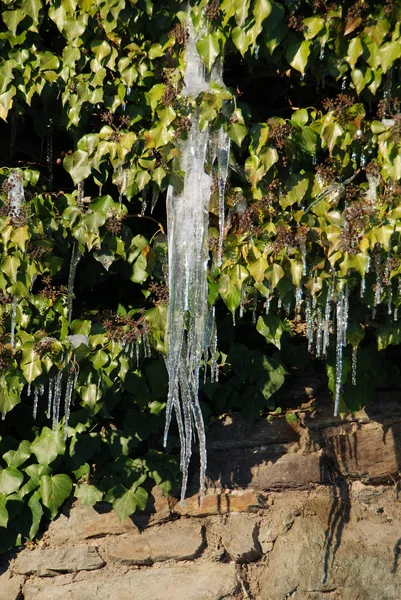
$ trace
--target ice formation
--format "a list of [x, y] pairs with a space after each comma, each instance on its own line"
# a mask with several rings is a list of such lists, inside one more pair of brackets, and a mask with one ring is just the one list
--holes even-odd
[[[229, 151], [229, 140], [224, 131], [220, 130], [214, 136], [208, 128], [200, 132], [197, 110], [194, 111], [187, 139], [181, 142], [181, 170], [184, 174], [183, 190], [179, 192], [170, 186], [167, 195], [167, 209], [169, 270], [168, 274], [169, 284], [168, 349], [166, 364], [169, 376], [169, 387], [164, 440], [165, 445], [174, 408], [181, 442], [181, 465], [182, 477], [181, 502], [185, 497], [194, 433], [199, 441], [200, 465], [200, 498], [204, 495], [206, 463], [206, 443], [203, 419], [198, 397], [199, 373], [202, 361], [211, 353], [212, 379], [217, 380], [216, 351], [216, 332], [213, 315], [208, 304], [207, 266], [209, 257], [208, 246], [208, 212], [212, 186], [212, 175], [205, 173], [207, 160], [216, 161], [219, 199], [219, 220], [220, 230], [218, 262], [221, 262], [224, 226], [224, 192], [228, 169]], [[217, 65], [209, 76], [196, 48], [196, 37], [189, 17], [189, 36], [186, 47], [186, 66], [183, 95], [195, 99], [199, 94], [210, 90], [210, 79], [222, 81]]]

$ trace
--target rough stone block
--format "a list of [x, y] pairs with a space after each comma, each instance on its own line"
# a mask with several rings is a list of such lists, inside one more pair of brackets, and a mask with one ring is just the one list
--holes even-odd
[[207, 441], [208, 450], [213, 451], [221, 449], [240, 448], [247, 448], [272, 444], [283, 444], [293, 442], [298, 440], [300, 436], [296, 426], [293, 426], [286, 421], [284, 417], [275, 419], [271, 422], [262, 419], [252, 423], [246, 420], [241, 413], [234, 413], [223, 416], [224, 417], [213, 422], [209, 428], [208, 432]]
[[182, 506], [178, 503], [173, 507], [173, 511], [178, 514], [185, 516], [194, 516], [201, 517], [222, 514], [228, 514], [232, 512], [251, 512], [263, 507], [265, 503], [263, 496], [259, 493], [252, 491], [243, 491], [235, 493], [216, 493], [209, 491], [205, 496], [201, 506], [198, 494], [185, 499]]
[[98, 598], [103, 600], [224, 600], [234, 594], [238, 586], [236, 577], [235, 564], [207, 564], [202, 564], [157, 568], [149, 568], [142, 570], [132, 571], [124, 575], [86, 580], [67, 585], [46, 587], [28, 583], [24, 588], [24, 600], [93, 600]]
[[215, 453], [209, 454], [208, 467], [209, 476], [216, 486], [221, 486], [225, 488], [246, 487], [262, 490], [267, 490], [279, 488], [304, 488], [329, 481], [325, 457], [322, 452], [309, 454], [289, 453], [280, 447], [275, 453], [268, 451], [255, 452], [251, 450], [246, 450]]
[[392, 478], [396, 477], [401, 469], [401, 423], [395, 423], [384, 426], [377, 422], [365, 423], [367, 424], [347, 423], [334, 427], [326, 428], [323, 433], [328, 449], [343, 475], [361, 478], [366, 482], [391, 482]]
[[111, 559], [139, 565], [150, 564], [171, 559], [178, 560], [193, 559], [200, 551], [203, 544], [201, 525], [195, 521], [184, 521], [176, 522], [157, 528], [153, 528], [140, 534], [125, 535], [114, 540], [109, 538], [107, 546], [107, 554]]
[[258, 560], [261, 556], [261, 548], [258, 539], [258, 525], [253, 518], [245, 514], [237, 513], [229, 516], [227, 521], [224, 525], [222, 532], [222, 542], [231, 559], [238, 563], [246, 563]]
[[18, 600], [22, 587], [23, 581], [23, 577], [16, 576], [10, 577], [10, 572], [4, 572], [0, 577], [0, 600]]
[[64, 573], [95, 570], [103, 567], [105, 563], [99, 555], [95, 547], [84, 546], [58, 548], [49, 550], [39, 549], [30, 551], [28, 550], [23, 551], [16, 559], [13, 569], [15, 573], [26, 575], [30, 575], [34, 574], [43, 577], [51, 577], [60, 573]]
[[138, 530], [135, 524], [128, 517], [125, 521], [121, 522], [114, 511], [110, 511], [110, 506], [100, 505], [96, 511], [94, 507], [86, 507], [78, 502], [73, 505], [69, 513], [69, 516], [61, 515], [54, 521], [50, 525], [47, 536], [57, 543], [77, 541], [109, 535], [116, 535]]

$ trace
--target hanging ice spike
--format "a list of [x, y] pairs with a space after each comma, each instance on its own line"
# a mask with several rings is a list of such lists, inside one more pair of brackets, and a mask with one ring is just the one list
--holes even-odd
[[[183, 191], [179, 193], [170, 187], [167, 194], [167, 220], [168, 226], [169, 282], [168, 352], [166, 363], [169, 376], [169, 387], [164, 441], [165, 445], [174, 408], [181, 442], [181, 469], [182, 475], [181, 502], [185, 497], [194, 433], [199, 441], [200, 467], [200, 499], [204, 494], [206, 465], [206, 441], [203, 419], [198, 397], [199, 375], [202, 360], [209, 346], [213, 361], [216, 355], [216, 339], [207, 299], [208, 292], [207, 279], [208, 251], [208, 210], [212, 186], [212, 176], [205, 172], [207, 157], [214, 153], [216, 160], [219, 197], [219, 220], [220, 230], [218, 262], [221, 261], [224, 225], [224, 192], [228, 168], [229, 142], [225, 132], [217, 132], [215, 139], [209, 130], [200, 131], [198, 124], [198, 115], [195, 111], [187, 139], [181, 143], [181, 170], [185, 174]], [[189, 36], [186, 47], [186, 69], [184, 79], [184, 94], [195, 99], [201, 92], [210, 90], [210, 78], [221, 79], [221, 74], [214, 70], [209, 77], [206, 73], [205, 66], [196, 49], [196, 37], [188, 14]], [[217, 379], [216, 365], [212, 363], [212, 378]]]

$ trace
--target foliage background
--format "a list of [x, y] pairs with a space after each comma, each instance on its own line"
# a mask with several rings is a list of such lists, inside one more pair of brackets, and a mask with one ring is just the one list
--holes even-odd
[[[233, 0], [192, 2], [192, 20], [199, 35], [198, 50], [208, 69], [223, 56], [225, 87], [215, 83], [212, 91], [188, 102], [182, 95], [185, 62], [186, 2], [142, 0], [3, 0], [0, 27], [0, 109], [2, 206], [0, 212], [1, 273], [0, 278], [0, 410], [5, 420], [0, 426], [0, 546], [3, 551], [33, 538], [72, 493], [88, 506], [105, 499], [122, 519], [146, 505], [149, 490], [155, 482], [167, 493], [174, 491], [178, 478], [177, 438], [171, 435], [167, 452], [161, 446], [167, 383], [163, 358], [168, 296], [166, 281], [165, 191], [168, 185], [181, 186], [180, 141], [185, 137], [196, 109], [202, 127], [226, 128], [232, 141], [230, 178], [226, 193], [226, 223], [223, 266], [216, 267], [218, 229], [217, 188], [210, 205], [210, 243], [209, 302], [217, 307], [220, 382], [206, 380], [201, 390], [205, 420], [229, 410], [243, 410], [251, 421], [280, 406], [280, 395], [292, 374], [327, 368], [329, 387], [335, 389], [335, 349], [332, 341], [324, 361], [314, 358], [310, 332], [303, 316], [308, 306], [310, 324], [325, 309], [330, 288], [348, 290], [350, 302], [348, 333], [342, 378], [341, 411], [355, 411], [370, 400], [375, 384], [398, 385], [401, 331], [396, 312], [401, 301], [399, 248], [401, 222], [400, 1], [364, 2]], [[47, 415], [48, 385], [59, 374], [78, 376], [68, 425]], [[9, 176], [17, 172], [26, 186], [23, 211], [12, 211]], [[351, 357], [358, 347], [357, 386], [352, 382]], [[71, 266], [78, 259], [73, 306]]]

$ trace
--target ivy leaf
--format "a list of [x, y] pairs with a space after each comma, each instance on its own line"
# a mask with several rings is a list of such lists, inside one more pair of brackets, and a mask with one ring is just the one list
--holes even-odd
[[9, 515], [6, 506], [7, 498], [6, 494], [1, 493], [3, 494], [0, 494], [0, 527], [3, 528], [7, 528]]
[[25, 378], [28, 383], [32, 383], [35, 379], [41, 375], [43, 371], [41, 361], [35, 350], [35, 342], [28, 342], [23, 345], [22, 350], [22, 357], [20, 365]]
[[379, 56], [381, 65], [384, 73], [386, 73], [391, 67], [395, 61], [401, 57], [401, 43], [399, 39], [395, 41], [389, 42], [382, 45], [379, 51]]
[[242, 412], [245, 418], [251, 423], [257, 420], [261, 415], [263, 411], [266, 406], [266, 402], [263, 395], [256, 385], [248, 385], [240, 397]]
[[76, 488], [75, 493], [75, 497], [79, 499], [81, 503], [85, 506], [90, 507], [97, 503], [101, 501], [103, 497], [103, 492], [96, 487], [96, 486], [84, 483], [80, 483]]
[[15, 37], [16, 35], [17, 28], [20, 22], [25, 18], [25, 14], [19, 9], [15, 10], [6, 10], [2, 12], [2, 18], [7, 27], [13, 36]]
[[239, 306], [241, 302], [241, 293], [236, 286], [232, 283], [231, 279], [228, 274], [223, 274], [220, 278], [218, 288], [220, 295], [227, 307], [230, 312], [234, 312]]
[[236, 375], [240, 378], [242, 382], [245, 382], [251, 374], [254, 357], [253, 353], [249, 349], [248, 347], [243, 344], [239, 343], [234, 343], [230, 345], [229, 351], [227, 357], [227, 362], [231, 364]]
[[304, 36], [306, 40], [310, 40], [317, 36], [320, 31], [324, 28], [325, 22], [323, 18], [319, 17], [311, 17], [303, 19], [304, 32]]
[[32, 495], [28, 501], [28, 506], [31, 512], [31, 523], [28, 535], [28, 539], [32, 540], [37, 534], [39, 530], [40, 525], [43, 514], [43, 509], [41, 501], [41, 496], [39, 490]]
[[3, 416], [13, 409], [16, 405], [20, 403], [21, 399], [21, 392], [24, 384], [21, 381], [18, 376], [7, 376], [0, 379], [0, 411]]
[[29, 459], [31, 455], [30, 446], [30, 442], [27, 440], [23, 440], [19, 445], [18, 450], [10, 450], [3, 455], [3, 458], [7, 464], [8, 467], [13, 467], [17, 468], [24, 463]]
[[220, 52], [219, 42], [219, 38], [217, 32], [212, 32], [198, 40], [196, 46], [199, 54], [206, 65], [209, 71], [210, 71], [216, 59]]
[[289, 63], [294, 69], [298, 71], [303, 75], [308, 61], [311, 50], [311, 46], [312, 42], [307, 40], [301, 42], [293, 45], [288, 48], [287, 52], [286, 57]]
[[90, 175], [91, 171], [91, 166], [90, 168], [88, 153], [82, 150], [76, 150], [72, 155], [66, 155], [63, 161], [63, 165], [65, 169], [71, 176], [75, 185], [86, 179]]
[[42, 7], [42, 0], [23, 0], [21, 4], [21, 10], [26, 14], [31, 17], [34, 23], [38, 23], [39, 13]]
[[354, 38], [349, 42], [347, 57], [346, 55], [345, 59], [353, 70], [358, 59], [363, 53], [363, 48], [361, 40], [358, 36]]
[[72, 482], [69, 476], [65, 474], [58, 474], [49, 476], [45, 475], [41, 477], [40, 486], [40, 491], [43, 503], [50, 511], [53, 519], [56, 514], [57, 514], [58, 510], [65, 500], [70, 496], [72, 489]]
[[114, 488], [113, 493], [114, 499], [112, 502], [113, 508], [121, 521], [123, 521], [136, 511], [137, 509], [144, 510], [146, 506], [148, 498], [148, 493], [144, 488], [139, 487], [135, 484], [129, 489], [120, 484]]
[[63, 433], [62, 431], [53, 431], [47, 427], [44, 427], [39, 435], [31, 444], [31, 450], [35, 455], [39, 463], [46, 466], [50, 464], [60, 455], [64, 455], [65, 451], [65, 445]]
[[267, 342], [274, 344], [280, 351], [281, 347], [281, 337], [285, 332], [290, 333], [291, 331], [290, 327], [288, 323], [284, 322], [274, 313], [270, 313], [270, 314], [259, 317], [257, 323], [256, 328], [259, 333], [264, 336]]
[[20, 487], [23, 481], [23, 474], [19, 470], [14, 467], [8, 467], [0, 471], [0, 494], [4, 494], [9, 495], [17, 491]]

